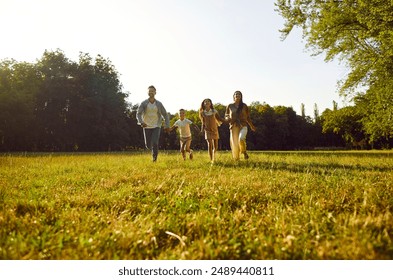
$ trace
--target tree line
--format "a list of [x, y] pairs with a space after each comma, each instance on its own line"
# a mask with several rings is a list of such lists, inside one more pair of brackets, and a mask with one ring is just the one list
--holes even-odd
[[393, 1], [369, 0], [276, 0], [276, 10], [285, 20], [281, 33], [284, 40], [294, 28], [301, 28], [307, 47], [314, 55], [324, 54], [327, 62], [336, 59], [345, 64], [349, 70], [349, 74], [340, 81], [340, 90], [341, 94], [352, 100], [354, 105], [339, 109], [330, 110], [324, 114], [325, 121], [323, 131], [330, 131], [341, 134], [346, 142], [363, 147], [392, 147], [393, 127]]
[[[128, 101], [129, 94], [125, 92], [119, 79], [119, 74], [110, 60], [98, 55], [93, 59], [88, 53], [80, 53], [78, 62], [69, 60], [61, 50], [45, 51], [41, 58], [35, 63], [20, 62], [10, 59], [0, 61], [0, 152], [25, 151], [69, 152], [74, 151], [113, 151], [136, 150], [144, 148], [142, 130], [137, 124], [136, 117], [137, 104], [133, 104]], [[333, 104], [333, 110], [327, 109], [322, 113], [315, 106], [313, 118], [305, 115], [304, 104], [299, 116], [291, 107], [279, 106], [271, 106], [265, 103], [254, 102], [249, 105], [252, 120], [257, 128], [256, 132], [248, 133], [248, 149], [253, 150], [279, 150], [312, 149], [319, 147], [370, 148], [370, 144], [367, 132], [358, 122], [359, 115], [354, 113], [351, 107], [339, 108]], [[178, 149], [178, 137], [176, 132], [161, 133], [160, 148], [171, 150]], [[229, 126], [224, 124], [219, 127], [220, 137], [220, 149], [229, 151]], [[206, 149], [205, 137], [198, 131], [193, 131], [193, 149]], [[186, 116], [200, 127], [200, 122], [197, 110], [189, 110]], [[383, 138], [373, 148], [392, 146], [392, 138]], [[224, 116], [225, 106], [221, 104], [215, 104], [215, 108]], [[171, 125], [178, 118], [177, 114], [169, 114]]]

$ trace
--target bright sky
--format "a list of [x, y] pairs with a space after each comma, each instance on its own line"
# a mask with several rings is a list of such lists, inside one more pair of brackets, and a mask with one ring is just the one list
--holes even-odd
[[66, 0], [0, 0], [0, 20], [1, 32], [0, 59], [13, 58], [19, 61], [35, 62], [47, 50], [61, 49], [70, 60], [78, 61], [79, 52], [89, 53], [94, 58], [98, 53], [111, 61], [119, 73], [125, 91], [130, 93], [129, 101], [133, 104], [139, 103], [147, 98], [147, 86], [154, 85], [157, 89], [156, 99], [162, 101], [167, 110], [173, 114], [181, 108], [197, 110], [204, 98], [211, 98], [214, 103], [228, 104], [232, 102], [232, 95], [237, 90], [242, 91], [244, 102], [248, 104], [254, 101], [265, 102], [272, 106], [280, 105], [291, 106], [300, 115], [301, 102], [305, 104], [306, 115], [312, 116], [315, 102], [321, 114], [325, 108], [332, 108], [333, 99], [341, 107], [345, 105], [337, 90], [337, 82], [347, 74], [345, 67], [335, 62], [325, 63], [322, 56], [312, 57], [305, 49], [300, 32], [296, 31], [284, 41], [280, 40], [279, 29], [283, 27], [283, 20], [274, 9], [274, 0]]

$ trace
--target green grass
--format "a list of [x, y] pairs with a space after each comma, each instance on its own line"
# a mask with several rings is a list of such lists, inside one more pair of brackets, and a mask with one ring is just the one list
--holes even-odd
[[152, 163], [149, 155], [137, 153], [80, 154], [20, 154], [0, 155], [0, 259], [393, 259], [393, 152], [250, 152], [250, 160], [237, 163], [232, 161], [228, 152], [220, 152], [217, 162], [211, 167], [206, 151], [195, 153], [194, 161], [182, 161], [179, 153], [160, 153], [157, 163]]

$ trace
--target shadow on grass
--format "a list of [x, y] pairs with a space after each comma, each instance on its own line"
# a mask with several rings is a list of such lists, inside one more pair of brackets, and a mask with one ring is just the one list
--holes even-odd
[[278, 162], [274, 162], [265, 160], [263, 161], [247, 161], [233, 162], [235, 161], [218, 162], [214, 163], [214, 166], [228, 168], [236, 168], [264, 170], [275, 171], [286, 171], [298, 173], [315, 173], [322, 174], [334, 172], [339, 171], [361, 171], [386, 172], [390, 172], [393, 170], [391, 167], [381, 166], [366, 166], [357, 164], [353, 165], [344, 164], [328, 163], [296, 163]]

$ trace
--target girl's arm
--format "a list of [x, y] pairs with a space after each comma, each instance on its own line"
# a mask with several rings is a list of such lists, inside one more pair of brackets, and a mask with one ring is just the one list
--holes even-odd
[[215, 110], [215, 117], [217, 121], [219, 124], [220, 126], [221, 124], [226, 122], [226, 120], [219, 115], [218, 111]]
[[201, 132], [205, 131], [204, 130], [205, 124], [204, 126], [204, 121], [203, 112], [201, 108], [199, 112], [199, 117], [201, 121]]

